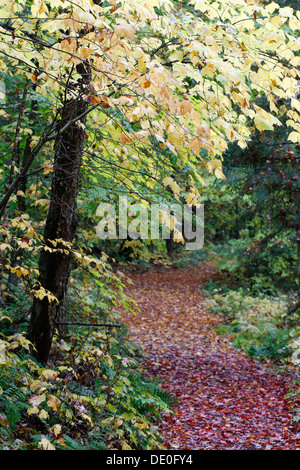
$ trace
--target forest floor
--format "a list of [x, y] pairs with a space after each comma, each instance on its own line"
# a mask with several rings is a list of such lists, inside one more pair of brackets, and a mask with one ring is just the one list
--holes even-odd
[[216, 274], [210, 264], [204, 263], [200, 266], [178, 269], [165, 267], [150, 270], [146, 272], [130, 272], [129, 276], [134, 283], [127, 288], [127, 293], [137, 301], [140, 311], [134, 316], [128, 312], [123, 320], [128, 324], [131, 340], [142, 347], [147, 354], [143, 364], [147, 375], [158, 378], [162, 387], [177, 398], [178, 404], [174, 409], [174, 415], [164, 415], [160, 425], [166, 449], [191, 450], [292, 450], [300, 448], [300, 433], [299, 424], [291, 422], [294, 415], [287, 397], [291, 384], [290, 373], [275, 367], [270, 363], [263, 363], [253, 360], [241, 351], [231, 347], [230, 338], [217, 335], [216, 328], [224, 321], [219, 316], [208, 311], [205, 298], [201, 290], [201, 285], [208, 279], [213, 279]]

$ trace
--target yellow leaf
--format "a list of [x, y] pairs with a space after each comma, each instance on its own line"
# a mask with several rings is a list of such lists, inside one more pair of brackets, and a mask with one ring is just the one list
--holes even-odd
[[37, 406], [41, 404], [46, 399], [46, 395], [44, 393], [40, 395], [32, 395], [29, 399], [29, 403], [34, 406]]
[[47, 411], [43, 409], [39, 412], [39, 417], [42, 419], [48, 419], [49, 417], [49, 415]]
[[193, 138], [190, 142], [190, 147], [193, 153], [196, 155], [200, 152], [203, 145], [201, 140], [200, 139], [196, 137], [197, 138]]
[[81, 413], [81, 415], [92, 427], [94, 423], [93, 422], [91, 418], [88, 414], [84, 413]]
[[[288, 140], [293, 141], [291, 142], [297, 143], [297, 141], [300, 145], [300, 133], [295, 131], [294, 131], [290, 133], [288, 137]], [[1, 245], [0, 248], [1, 250]]]
[[214, 171], [217, 178], [221, 178], [225, 180], [226, 178], [222, 171], [222, 163], [221, 161], [217, 159], [214, 159], [207, 163], [207, 170], [212, 173]]
[[27, 408], [27, 413], [30, 417], [31, 414], [38, 414], [39, 412], [39, 410], [37, 406], [34, 406], [28, 409]]
[[146, 69], [146, 62], [145, 58], [140, 58], [138, 61], [138, 68], [139, 72], [144, 73], [145, 73]]
[[30, 390], [34, 392], [38, 391], [42, 386], [43, 382], [39, 380], [35, 380], [31, 383], [30, 388]]
[[143, 430], [148, 429], [148, 427], [147, 423], [135, 423], [135, 427], [136, 427]]
[[174, 193], [178, 195], [180, 194], [181, 190], [177, 183], [170, 177], [165, 177], [163, 181], [161, 182], [163, 183], [165, 187], [169, 185]]
[[207, 76], [211, 78], [214, 78], [215, 74], [215, 71], [210, 67], [206, 66], [201, 70], [201, 74], [204, 76]]
[[[37, 291], [36, 289], [31, 290], [31, 293], [33, 293], [33, 295], [41, 300], [45, 297], [47, 297], [49, 302], [56, 301], [58, 304], [58, 299], [50, 292], [45, 290], [41, 285], [40, 287]], [[45, 249], [48, 248], [49, 251], [53, 251], [47, 247], [45, 245]]]
[[42, 375], [48, 380], [56, 380], [57, 376], [58, 378], [59, 373], [60, 372], [48, 369], [46, 369], [42, 371]]
[[46, 6], [43, 2], [35, 0], [32, 6], [31, 7], [31, 11], [32, 15], [34, 18], [42, 15], [44, 16], [46, 16], [42, 14], [46, 12], [48, 13], [48, 10]]
[[195, 174], [197, 178], [202, 184], [202, 185], [206, 186], [206, 184], [204, 180], [201, 175], [197, 172], [195, 170]]
[[66, 410], [65, 414], [68, 419], [72, 419], [73, 418], [73, 414], [72, 410]]
[[185, 198], [187, 204], [190, 205], [196, 205], [197, 199], [197, 197], [195, 193], [188, 193]]
[[191, 100], [185, 100], [180, 103], [180, 111], [182, 115], [190, 114], [193, 109], [193, 107], [190, 101]]
[[56, 442], [61, 445], [64, 446], [66, 446], [65, 440], [61, 437], [62, 438], [59, 438]]
[[9, 249], [11, 250], [12, 248], [9, 244], [3, 243], [2, 243], [0, 245], [0, 250], [3, 251], [8, 248]]
[[200, 138], [201, 137], [209, 138], [211, 133], [210, 128], [205, 124], [200, 124], [197, 128], [197, 134]]
[[132, 446], [131, 448], [130, 446], [125, 440], [122, 444], [122, 450], [132, 450]]
[[51, 431], [55, 434], [53, 435], [58, 436], [61, 432], [61, 425], [57, 424], [55, 424], [51, 429]]
[[48, 175], [51, 171], [52, 173], [54, 168], [53, 165], [47, 165], [49, 166], [45, 166], [43, 169], [43, 171], [44, 175]]
[[215, 171], [215, 173], [216, 177], [220, 179], [221, 177], [224, 180], [226, 180], [226, 178], [221, 169], [219, 168], [218, 167]]
[[82, 47], [79, 51], [78, 55], [79, 55], [80, 58], [84, 59], [88, 58], [91, 54], [92, 53], [92, 49], [91, 49], [87, 47]]
[[152, 82], [148, 79], [144, 77], [142, 77], [141, 81], [139, 83], [141, 87], [146, 88], [150, 87], [151, 83]]
[[47, 406], [48, 406], [54, 410], [52, 411], [57, 411], [59, 407], [60, 403], [59, 399], [55, 396], [54, 395], [50, 395], [50, 397], [48, 401], [47, 402]]
[[130, 143], [132, 140], [128, 135], [123, 132], [120, 135], [120, 141], [122, 145], [127, 144], [125, 143]]
[[184, 243], [184, 239], [182, 233], [175, 229], [174, 231], [173, 240], [177, 243], [182, 242], [180, 243]]
[[130, 39], [132, 39], [135, 34], [135, 30], [131, 25], [127, 24], [123, 25], [116, 25], [114, 28], [114, 32], [118, 37], [122, 37]]
[[146, 69], [146, 65], [147, 61], [146, 56], [141, 47], [137, 48], [134, 55], [135, 59], [137, 59], [138, 66], [138, 70], [142, 73], [145, 73]]
[[272, 122], [271, 122], [265, 118], [264, 118], [260, 116], [256, 116], [254, 120], [256, 128], [260, 131], [271, 130], [274, 128]]
[[39, 443], [38, 442], [38, 447], [43, 449], [46, 450], [54, 450], [56, 449], [54, 445], [52, 444], [51, 443], [47, 438], [43, 437]]
[[172, 52], [169, 57], [169, 60], [172, 61], [182, 61], [183, 59], [183, 52], [178, 50], [177, 50], [173, 52]]

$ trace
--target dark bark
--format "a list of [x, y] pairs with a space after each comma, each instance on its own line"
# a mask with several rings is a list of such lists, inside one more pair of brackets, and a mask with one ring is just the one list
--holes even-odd
[[[61, 239], [66, 242], [72, 242], [75, 234], [77, 222], [76, 209], [77, 196], [84, 143], [85, 133], [84, 127], [88, 108], [88, 103], [82, 96], [85, 86], [90, 82], [90, 67], [80, 64], [77, 68], [82, 78], [82, 83], [78, 84], [78, 99], [64, 102], [59, 129], [63, 130], [58, 133], [55, 143], [54, 172], [51, 189], [51, 200], [44, 233], [45, 247], [49, 247], [50, 251], [45, 248], [41, 253], [39, 261], [39, 282], [41, 286], [52, 293], [58, 301], [49, 302], [47, 297], [40, 299], [35, 297], [33, 304], [29, 327], [29, 338], [35, 348], [34, 354], [38, 361], [45, 363], [48, 358], [57, 321], [61, 320], [63, 310], [59, 308], [65, 304], [70, 272], [71, 251], [65, 252], [66, 246], [58, 242], [55, 247], [51, 241]], [[72, 122], [76, 117], [85, 114], [76, 122]], [[70, 126], [66, 125], [71, 122]]]
[[170, 235], [170, 238], [165, 240], [167, 251], [167, 253], [170, 257], [173, 254], [174, 250], [174, 243], [172, 238], [173, 236], [172, 232]]

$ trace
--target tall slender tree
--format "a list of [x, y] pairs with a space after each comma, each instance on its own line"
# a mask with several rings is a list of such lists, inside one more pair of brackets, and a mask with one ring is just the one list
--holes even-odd
[[71, 253], [70, 248], [75, 234], [77, 222], [77, 194], [84, 146], [86, 117], [89, 103], [85, 97], [91, 80], [91, 69], [87, 63], [80, 63], [77, 67], [80, 78], [74, 88], [75, 98], [66, 98], [62, 104], [61, 118], [58, 124], [54, 150], [54, 172], [52, 181], [50, 206], [46, 221], [44, 236], [45, 245], [39, 260], [39, 272], [38, 285], [51, 292], [55, 297], [55, 301], [50, 302], [47, 296], [41, 299], [37, 297], [34, 298], [30, 320], [29, 337], [36, 351], [37, 359], [43, 363], [47, 360], [57, 322], [65, 317], [63, 309], [65, 302], [70, 271]]

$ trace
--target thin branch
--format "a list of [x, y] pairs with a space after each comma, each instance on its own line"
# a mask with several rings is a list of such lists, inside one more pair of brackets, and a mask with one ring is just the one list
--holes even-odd
[[11, 162], [12, 167], [14, 163], [17, 159], [18, 139], [20, 131], [22, 118], [24, 112], [26, 100], [29, 85], [29, 81], [28, 79], [24, 87], [22, 99], [21, 101], [19, 113], [16, 127], [15, 136], [13, 146]]
[[153, 51], [150, 54], [151, 58], [152, 57], [156, 54], [157, 54], [158, 51], [169, 45], [173, 44], [177, 44], [178, 38], [174, 38], [166, 42], [164, 42], [158, 47]]
[[21, 102], [17, 121], [14, 139], [12, 153], [10, 166], [10, 170], [7, 182], [6, 183], [6, 189], [8, 190], [11, 184], [12, 184], [15, 167], [15, 163], [17, 162], [18, 149], [19, 145], [19, 137], [22, 119], [25, 107], [26, 100], [29, 84], [29, 80], [27, 80], [27, 81], [24, 88]]
[[122, 327], [122, 325], [118, 324], [93, 323], [75, 322], [56, 322], [56, 324], [61, 325], [79, 326], [98, 327]]
[[24, 166], [19, 170], [19, 173], [15, 179], [11, 184], [6, 193], [0, 202], [0, 220], [4, 213], [7, 204], [11, 196], [17, 188], [20, 181], [26, 174], [28, 170], [33, 162], [35, 158], [48, 140], [49, 135], [48, 134], [51, 130], [55, 121], [53, 121], [48, 130], [42, 136], [37, 144], [32, 151]]

